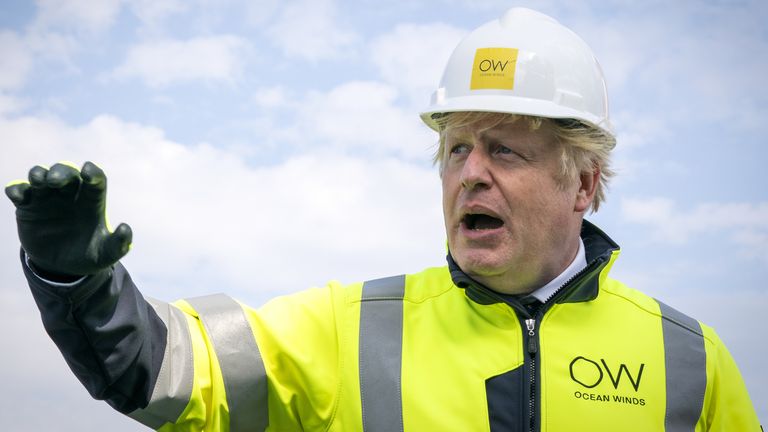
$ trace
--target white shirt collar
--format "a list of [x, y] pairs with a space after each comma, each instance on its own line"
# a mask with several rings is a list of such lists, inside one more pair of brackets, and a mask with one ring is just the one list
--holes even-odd
[[579, 249], [574, 259], [565, 270], [551, 281], [542, 287], [534, 291], [529, 295], [534, 297], [543, 303], [550, 299], [567, 281], [587, 266], [585, 250], [583, 240], [579, 237]]

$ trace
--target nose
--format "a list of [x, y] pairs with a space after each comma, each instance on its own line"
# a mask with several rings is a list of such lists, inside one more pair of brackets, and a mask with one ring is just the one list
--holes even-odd
[[463, 165], [460, 178], [462, 187], [468, 190], [481, 189], [490, 187], [492, 180], [489, 169], [489, 159], [479, 146], [476, 146], [467, 156]]

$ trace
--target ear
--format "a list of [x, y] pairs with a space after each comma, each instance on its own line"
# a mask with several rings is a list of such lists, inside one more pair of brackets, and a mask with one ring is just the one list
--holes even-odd
[[592, 171], [581, 172], [579, 178], [579, 188], [577, 192], [574, 208], [575, 212], [583, 213], [589, 208], [594, 198], [595, 193], [600, 180], [601, 169], [599, 165], [595, 165]]

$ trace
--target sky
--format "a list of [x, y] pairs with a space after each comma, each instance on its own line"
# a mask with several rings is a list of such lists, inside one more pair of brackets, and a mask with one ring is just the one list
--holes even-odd
[[[611, 275], [714, 327], [737, 360], [762, 423], [768, 423], [768, 339], [768, 293], [764, 287], [768, 274], [768, 150], [763, 124], [768, 115], [768, 1], [662, 1], [598, 0], [558, 1], [434, 0], [429, 1], [247, 0], [4, 0], [0, 8], [0, 180], [23, 179], [31, 166], [66, 160], [80, 165], [88, 159], [101, 165], [109, 177], [108, 215], [113, 225], [127, 221], [134, 230], [133, 248], [123, 261], [146, 296], [169, 300], [223, 291], [255, 307], [272, 297], [337, 280], [350, 283], [444, 264], [445, 245], [438, 172], [431, 162], [437, 136], [419, 121], [454, 46], [468, 32], [514, 6], [527, 6], [550, 15], [579, 34], [593, 49], [605, 72], [618, 142], [612, 162], [617, 175], [599, 212], [588, 217], [623, 247]], [[140, 426], [87, 396], [45, 334], [20, 269], [13, 206], [4, 198], [0, 202], [0, 325], [5, 354], [0, 358], [0, 416], [7, 431], [138, 430]]]

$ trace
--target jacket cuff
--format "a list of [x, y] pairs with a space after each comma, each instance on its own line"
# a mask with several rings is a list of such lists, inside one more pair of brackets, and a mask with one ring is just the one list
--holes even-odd
[[113, 268], [110, 267], [92, 275], [87, 275], [73, 282], [67, 283], [52, 281], [44, 278], [37, 274], [34, 270], [25, 251], [21, 249], [20, 254], [24, 273], [31, 289], [53, 298], [71, 303], [74, 307], [92, 295], [113, 273]]
[[59, 282], [50, 280], [45, 278], [38, 273], [35, 268], [30, 261], [29, 255], [22, 249], [23, 257], [23, 263], [28, 271], [38, 279], [43, 282], [52, 286], [70, 288], [84, 281], [88, 276], [86, 275], [74, 281], [68, 282]]

